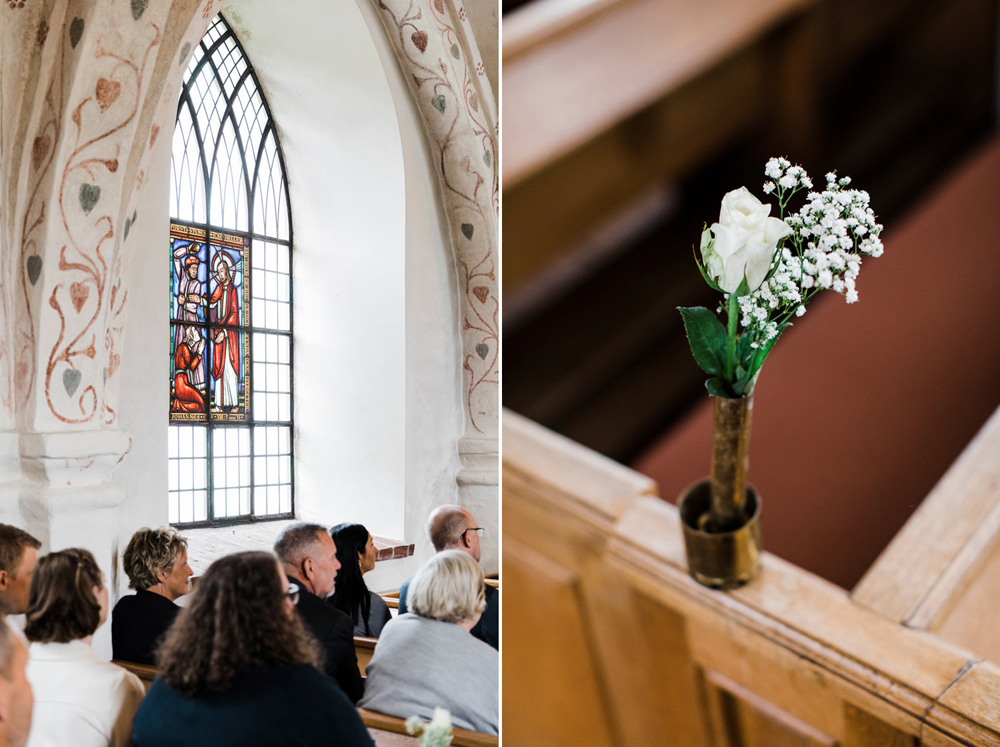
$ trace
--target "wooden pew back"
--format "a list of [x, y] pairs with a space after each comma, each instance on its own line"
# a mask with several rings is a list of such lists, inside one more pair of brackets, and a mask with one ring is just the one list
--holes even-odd
[[[392, 732], [399, 734], [407, 734], [404, 719], [361, 708], [357, 709], [364, 722], [369, 728]], [[457, 727], [453, 728], [451, 744], [455, 747], [493, 747], [499, 744], [499, 739], [494, 736]]]
[[[929, 631], [912, 629], [833, 585], [769, 554], [760, 577], [740, 590], [724, 593], [704, 588], [689, 578], [676, 508], [657, 498], [653, 481], [505, 411], [503, 440], [504, 572], [510, 590], [504, 605], [504, 737], [512, 744], [697, 747], [741, 747], [789, 745], [871, 747], [994, 745], [1000, 743], [1000, 666]], [[1000, 535], [1000, 479], [967, 482], [990, 491], [990, 534]], [[910, 583], [905, 562], [880, 566], [866, 587], [871, 591], [890, 572], [897, 587]], [[979, 568], [992, 568], [996, 544], [970, 529], [970, 554], [979, 543]], [[933, 534], [923, 537], [927, 548], [941, 545]], [[927, 563], [921, 563], [918, 582], [926, 585]], [[996, 626], [991, 616], [983, 615], [979, 625]], [[996, 452], [984, 467], [996, 472]], [[960, 593], [958, 603], [969, 609], [973, 604]], [[967, 574], [988, 584], [983, 572]], [[953, 530], [938, 520], [936, 532]], [[962, 568], [978, 567], [966, 558]]]

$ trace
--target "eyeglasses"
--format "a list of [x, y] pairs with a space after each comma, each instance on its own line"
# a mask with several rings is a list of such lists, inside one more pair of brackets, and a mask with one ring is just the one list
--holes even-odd
[[460, 536], [463, 540], [466, 534], [471, 531], [476, 531], [479, 537], [483, 537], [485, 533], [485, 527], [471, 527], [464, 530]]
[[293, 583], [290, 583], [287, 592], [288, 597], [293, 605], [297, 605], [300, 597], [300, 590], [299, 586]]

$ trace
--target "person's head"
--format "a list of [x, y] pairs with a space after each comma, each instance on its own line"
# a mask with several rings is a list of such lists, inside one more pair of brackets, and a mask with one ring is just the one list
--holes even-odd
[[457, 549], [467, 553], [478, 562], [481, 557], [481, 549], [479, 539], [479, 529], [472, 515], [465, 509], [455, 505], [445, 505], [437, 508], [433, 511], [428, 521], [428, 534], [436, 551], [440, 552], [446, 549]]
[[190, 349], [194, 349], [200, 337], [198, 330], [192, 326], [186, 328], [184, 337], [184, 341]]
[[189, 579], [193, 572], [187, 562], [187, 541], [172, 528], [151, 529], [143, 527], [132, 536], [123, 554], [123, 564], [125, 572], [129, 579], [129, 587], [138, 590], [148, 590], [162, 595], [173, 601], [189, 592]]
[[37, 551], [41, 544], [37, 539], [23, 530], [7, 524], [0, 524], [0, 615], [13, 614], [23, 614], [27, 610], [32, 579], [37, 560]]
[[341, 567], [337, 575], [336, 590], [333, 599], [333, 604], [351, 617], [356, 626], [360, 619], [364, 622], [366, 635], [371, 635], [371, 630], [368, 624], [368, 616], [370, 612], [371, 598], [362, 575], [375, 567], [376, 553], [371, 535], [363, 525], [352, 523], [344, 523], [331, 528], [329, 533], [335, 544], [338, 561]]
[[470, 628], [479, 619], [485, 607], [484, 574], [478, 563], [467, 553], [456, 550], [443, 550], [434, 555], [417, 573], [409, 584], [407, 600], [409, 610], [420, 616], [446, 622], [458, 624], [466, 623]]
[[219, 283], [224, 286], [230, 283], [232, 275], [230, 264], [226, 260], [225, 255], [220, 255], [220, 259], [216, 263], [216, 277]]
[[337, 573], [341, 566], [338, 560], [336, 544], [321, 524], [297, 523], [286, 528], [279, 536], [273, 550], [283, 565], [286, 572], [305, 584], [312, 593], [322, 598], [331, 594], [335, 589]]
[[[186, 266], [187, 274], [190, 279], [197, 279], [199, 269], [200, 261], [196, 256], [189, 256], [186, 262]], [[196, 247], [198, 245], [192, 245]]]
[[156, 653], [160, 676], [175, 690], [188, 696], [209, 690], [227, 690], [240, 673], [259, 671], [265, 667], [304, 663], [320, 667], [315, 641], [309, 637], [295, 613], [287, 578], [274, 556], [267, 552], [252, 551], [232, 554], [214, 562], [201, 578], [189, 604], [181, 612]]
[[11, 632], [6, 624], [0, 622], [0, 744], [9, 747], [22, 747], [26, 743], [31, 723], [33, 696], [31, 688], [26, 676], [27, 651], [19, 639]]
[[86, 549], [72, 548], [50, 553], [39, 560], [31, 586], [30, 602], [26, 615], [25, 635], [31, 641], [45, 643], [55, 642], [62, 643], [88, 638], [106, 621], [108, 612], [108, 594], [102, 573], [91, 553]]

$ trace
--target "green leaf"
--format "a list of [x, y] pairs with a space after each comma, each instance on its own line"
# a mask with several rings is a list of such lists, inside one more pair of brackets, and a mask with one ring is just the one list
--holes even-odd
[[738, 297], [749, 295], [750, 291], [748, 282], [744, 273], [744, 276], [734, 295]]
[[706, 381], [706, 387], [710, 395], [725, 398], [731, 398], [733, 396], [722, 379], [717, 377], [714, 377]]
[[705, 307], [678, 307], [683, 319], [685, 329], [695, 360], [702, 369], [711, 376], [719, 376], [723, 374], [725, 367], [727, 344], [727, 332], [715, 314]]

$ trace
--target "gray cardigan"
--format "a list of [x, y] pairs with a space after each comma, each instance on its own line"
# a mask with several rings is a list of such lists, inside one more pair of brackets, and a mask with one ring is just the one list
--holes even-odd
[[365, 693], [358, 706], [402, 718], [418, 715], [425, 720], [431, 719], [435, 706], [443, 707], [450, 711], [453, 726], [497, 735], [499, 724], [498, 689], [499, 679], [499, 656], [497, 651], [455, 624], [436, 621], [409, 612], [389, 622], [384, 628], [367, 669]]

